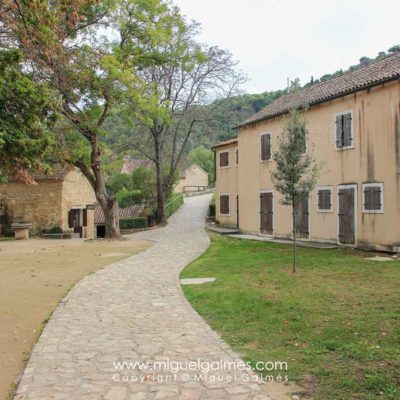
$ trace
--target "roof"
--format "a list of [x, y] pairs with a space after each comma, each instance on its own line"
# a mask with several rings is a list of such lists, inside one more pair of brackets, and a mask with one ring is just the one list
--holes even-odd
[[[129, 207], [123, 208], [119, 208], [119, 218], [122, 219], [139, 216], [142, 214], [144, 207], [143, 205], [134, 205]], [[103, 211], [100, 205], [96, 204], [94, 212], [94, 223], [97, 224], [103, 224], [105, 223], [105, 219]]]
[[[37, 173], [33, 172], [28, 172], [30, 178], [31, 178], [35, 181], [48, 181], [53, 180], [62, 181], [69, 172], [74, 169], [74, 167], [68, 166], [54, 165], [56, 166], [52, 166], [51, 170], [48, 172], [41, 172]], [[19, 181], [21, 180], [18, 176], [14, 176], [9, 178], [9, 181]]]
[[297, 92], [287, 94], [279, 98], [240, 124], [238, 128], [246, 126], [257, 122], [284, 114], [295, 108], [303, 108], [311, 105], [320, 103], [362, 90], [382, 83], [400, 78], [400, 51], [381, 60], [374, 61], [366, 65], [332, 78], [323, 82], [312, 85]]
[[124, 157], [124, 162], [121, 169], [121, 173], [131, 173], [135, 170], [140, 166], [145, 166], [143, 167], [150, 168], [152, 165], [152, 161], [148, 159], [142, 159], [131, 157]]
[[231, 145], [237, 144], [238, 143], [238, 139], [236, 137], [235, 139], [231, 139], [217, 144], [213, 146], [213, 148], [217, 148], [226, 146]]

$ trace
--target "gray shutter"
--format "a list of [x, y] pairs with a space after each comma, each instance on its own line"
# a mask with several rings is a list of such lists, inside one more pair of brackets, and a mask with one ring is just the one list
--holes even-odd
[[323, 191], [319, 190], [321, 191], [318, 191], [318, 207], [319, 209], [323, 209], [324, 201]]
[[266, 158], [268, 161], [271, 157], [271, 136], [269, 135], [265, 135], [266, 157]]
[[364, 206], [365, 210], [371, 210], [373, 206], [372, 191], [373, 188], [371, 187], [365, 187], [364, 190]]
[[371, 197], [372, 201], [372, 209], [377, 210], [381, 210], [382, 206], [381, 201], [381, 190], [380, 186], [375, 186], [369, 189], [372, 189]]
[[331, 195], [331, 191], [329, 190], [324, 191], [326, 192], [325, 197], [325, 203], [326, 209], [330, 210], [332, 206]]
[[351, 113], [350, 113], [343, 115], [343, 122], [344, 126], [343, 127], [344, 133], [343, 137], [344, 141], [343, 146], [351, 146], [352, 144], [352, 117]]
[[336, 126], [336, 147], [338, 148], [343, 147], [343, 120], [342, 115], [338, 115], [340, 116], [336, 116], [336, 122], [335, 120]]

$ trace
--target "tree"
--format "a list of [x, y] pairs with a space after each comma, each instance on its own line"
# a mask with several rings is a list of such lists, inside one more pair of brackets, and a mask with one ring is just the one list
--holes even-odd
[[134, 134], [127, 144], [154, 162], [156, 172], [157, 186], [157, 222], [163, 222], [165, 218], [164, 207], [167, 194], [174, 184], [177, 169], [181, 161], [189, 142], [195, 134], [199, 134], [210, 119], [210, 112], [203, 106], [217, 99], [227, 98], [234, 94], [242, 80], [242, 76], [235, 72], [236, 63], [228, 53], [216, 47], [208, 47], [197, 42], [198, 25], [194, 23], [187, 25], [177, 9], [173, 7], [170, 10], [172, 24], [170, 42], [155, 47], [154, 51], [164, 55], [164, 59], [161, 63], [143, 68], [140, 75], [146, 84], [141, 95], [142, 102], [133, 101], [127, 103], [126, 115], [128, 120], [135, 122], [135, 130], [141, 134]]
[[[1, 35], [7, 39], [7, 45], [20, 48], [23, 53], [25, 63], [37, 81], [46, 82], [61, 98], [60, 112], [73, 129], [64, 129], [68, 136], [62, 139], [64, 146], [64, 161], [73, 164], [79, 168], [93, 187], [98, 202], [103, 210], [105, 216], [106, 238], [120, 238], [117, 201], [107, 193], [102, 166], [102, 151], [101, 138], [105, 121], [120, 98], [128, 92], [132, 101], [139, 101], [141, 84], [136, 73], [138, 68], [156, 59], [160, 55], [147, 51], [169, 37], [168, 31], [164, 34], [165, 6], [162, 1], [124, 0], [62, 0], [58, 1], [38, 0], [25, 1], [15, 0], [4, 0], [0, 6]], [[119, 43], [110, 43], [99, 35], [99, 25], [107, 29], [119, 27], [121, 34], [128, 26], [135, 45], [126, 50], [126, 41], [123, 35]]]
[[201, 145], [195, 148], [194, 148], [188, 153], [187, 160], [192, 164], [196, 164], [206, 171], [209, 175], [210, 182], [214, 182], [214, 155], [213, 151]]
[[28, 172], [34, 170], [39, 171], [48, 168], [47, 160], [53, 156], [54, 146], [54, 136], [51, 130], [56, 120], [56, 112], [58, 104], [57, 95], [44, 83], [36, 83], [29, 72], [24, 72], [21, 62], [22, 56], [18, 50], [0, 50], [0, 163], [1, 167], [0, 178], [5, 179], [11, 175], [24, 183], [34, 183]]
[[306, 120], [302, 119], [297, 111], [293, 110], [290, 115], [281, 135], [278, 140], [279, 144], [277, 152], [274, 153], [273, 158], [276, 163], [276, 170], [270, 173], [276, 190], [282, 195], [281, 204], [292, 207], [293, 261], [292, 271], [296, 273], [296, 218], [295, 209], [301, 200], [308, 197], [310, 193], [314, 188], [318, 177], [321, 165], [317, 163], [310, 154], [305, 154], [305, 146], [307, 138], [307, 127]]

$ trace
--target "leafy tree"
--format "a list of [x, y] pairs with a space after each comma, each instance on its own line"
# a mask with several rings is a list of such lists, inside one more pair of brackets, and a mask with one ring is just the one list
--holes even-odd
[[[62, 130], [69, 136], [61, 139], [64, 145], [64, 159], [79, 168], [93, 187], [97, 200], [105, 213], [106, 237], [116, 238], [120, 237], [116, 200], [107, 193], [103, 167], [101, 138], [104, 133], [103, 126], [115, 106], [123, 96], [128, 94], [133, 103], [140, 102], [142, 85], [137, 71], [145, 65], [158, 62], [162, 57], [161, 53], [154, 50], [160, 42], [168, 43], [170, 35], [170, 20], [166, 5], [160, 0], [149, 1], [137, 0], [62, 0], [56, 2], [45, 0], [22, 1], [18, 0], [4, 0], [0, 6], [1, 35], [6, 38], [7, 45], [20, 48], [23, 53], [25, 63], [38, 81], [48, 83], [61, 99], [60, 111], [72, 129]], [[106, 28], [119, 29], [121, 40], [116, 43], [110, 43], [98, 33], [100, 24]], [[125, 38], [129, 30], [129, 41]]]
[[209, 175], [210, 182], [214, 182], [214, 155], [213, 151], [201, 145], [192, 149], [187, 156], [187, 160], [192, 164], [196, 164], [206, 171]]
[[58, 99], [54, 92], [44, 83], [36, 83], [29, 72], [24, 72], [21, 63], [21, 53], [16, 50], [0, 50], [0, 163], [1, 167], [0, 178], [6, 179], [10, 174], [25, 183], [34, 183], [28, 171], [48, 169], [47, 160], [53, 156], [54, 146], [54, 136], [51, 130], [56, 119], [56, 111], [58, 104]]
[[[133, 135], [132, 140], [127, 143], [146, 157], [152, 160], [155, 167], [157, 183], [157, 221], [162, 222], [165, 218], [165, 201], [174, 184], [177, 170], [187, 150], [189, 142], [195, 135], [203, 133], [202, 127], [206, 126], [210, 118], [209, 110], [203, 106], [213, 101], [231, 96], [236, 90], [243, 77], [234, 70], [236, 64], [229, 53], [215, 47], [208, 47], [197, 42], [198, 25], [193, 23], [186, 25], [178, 10], [172, 6], [170, 10], [172, 24], [170, 41], [153, 49], [164, 55], [164, 60], [158, 64], [151, 64], [143, 68], [140, 75], [146, 84], [141, 96], [143, 102], [127, 102], [127, 119], [135, 121], [140, 135]], [[166, 174], [162, 173], [166, 166]], [[131, 38], [123, 32], [126, 38]]]
[[123, 173], [114, 175], [109, 183], [109, 191], [116, 196], [118, 202], [121, 207], [125, 207], [136, 204], [142, 204], [146, 206], [154, 207], [156, 202], [156, 182], [154, 170], [147, 168], [143, 166], [139, 166], [130, 174]]
[[307, 134], [307, 129], [306, 120], [302, 119], [297, 111], [293, 109], [287, 122], [284, 127], [282, 134], [278, 139], [279, 143], [278, 150], [274, 153], [273, 158], [276, 163], [276, 170], [270, 173], [276, 190], [282, 195], [281, 204], [292, 207], [292, 224], [293, 246], [293, 262], [292, 271], [296, 273], [296, 221], [295, 208], [302, 200], [308, 197], [310, 193], [314, 188], [319, 174], [320, 166], [310, 154], [304, 155], [304, 150]]

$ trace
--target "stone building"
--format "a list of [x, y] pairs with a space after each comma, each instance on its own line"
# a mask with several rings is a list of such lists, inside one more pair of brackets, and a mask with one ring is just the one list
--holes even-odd
[[94, 204], [96, 200], [93, 188], [78, 169], [55, 166], [50, 174], [32, 174], [37, 184], [35, 185], [27, 185], [11, 180], [0, 184], [0, 201], [4, 213], [8, 222], [32, 222], [32, 233], [37, 233], [55, 228], [60, 228], [64, 231], [74, 232], [77, 237], [94, 238]]
[[299, 239], [325, 242], [357, 247], [400, 252], [400, 52], [325, 81], [306, 87], [299, 91], [284, 95], [239, 125], [237, 138], [214, 146], [216, 157], [216, 220], [223, 225], [238, 227], [240, 231], [278, 238], [292, 238], [292, 223], [291, 208], [281, 204], [281, 195], [275, 189], [270, 174], [276, 167], [272, 156], [279, 146], [279, 138], [288, 119], [290, 110], [297, 107], [307, 122], [307, 137], [304, 149], [304, 157], [311, 153], [323, 166], [315, 190], [296, 207], [297, 222], [296, 233]]
[[209, 178], [208, 173], [199, 166], [195, 164], [193, 164], [188, 167], [179, 171], [180, 175], [180, 179], [177, 184], [175, 188], [175, 192], [179, 193], [186, 192], [191, 192], [196, 191], [203, 190], [207, 188], [209, 184]]

